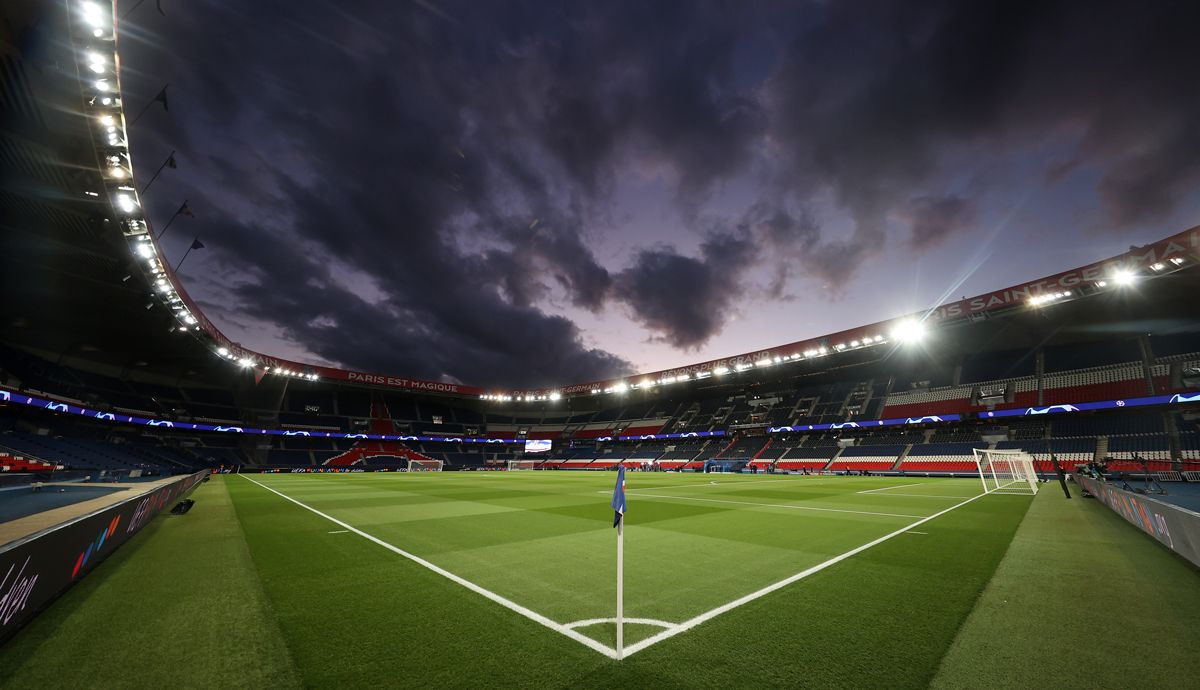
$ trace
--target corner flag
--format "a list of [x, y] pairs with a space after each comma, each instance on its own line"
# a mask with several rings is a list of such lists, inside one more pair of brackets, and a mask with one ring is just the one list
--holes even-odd
[[625, 478], [625, 468], [623, 464], [618, 466], [618, 472], [611, 505], [614, 511], [614, 518], [613, 527], [615, 528], [619, 526], [626, 511]]
[[623, 657], [623, 625], [624, 621], [623, 606], [623, 517], [626, 511], [625, 474], [625, 464], [619, 464], [611, 505], [614, 511], [614, 519], [613, 526], [617, 531], [617, 546], [616, 567], [617, 573], [616, 592], [617, 596], [616, 609], [616, 658], [620, 661]]

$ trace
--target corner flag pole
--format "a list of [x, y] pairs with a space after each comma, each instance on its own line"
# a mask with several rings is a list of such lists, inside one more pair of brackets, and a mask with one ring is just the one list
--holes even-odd
[[623, 519], [617, 528], [617, 592], [616, 615], [617, 619], [616, 626], [616, 652], [618, 661], [623, 658]]
[[623, 656], [623, 533], [624, 515], [626, 511], [625, 478], [625, 467], [622, 463], [619, 467], [611, 505], [614, 511], [614, 526], [617, 530], [617, 578], [616, 589], [617, 593], [616, 612], [616, 660], [621, 660]]

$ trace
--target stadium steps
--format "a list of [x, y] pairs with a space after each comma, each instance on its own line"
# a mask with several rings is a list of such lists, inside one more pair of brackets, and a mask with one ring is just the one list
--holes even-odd
[[1165, 428], [1168, 435], [1170, 446], [1170, 453], [1173, 460], [1175, 469], [1180, 470], [1184, 461], [1183, 452], [1183, 448], [1179, 433], [1176, 417], [1174, 414], [1165, 414]]
[[820, 469], [823, 471], [829, 470], [833, 463], [837, 462], [840, 457], [845, 449], [845, 447], [840, 447], [827, 464]]
[[1153, 354], [1147, 336], [1144, 334], [1138, 337], [1139, 350], [1141, 354], [1141, 366], [1142, 372], [1146, 385], [1147, 395], [1154, 395], [1155, 393], [1153, 369], [1155, 364]]
[[765, 445], [756, 452], [751, 459], [751, 463], [756, 460], [772, 446], [774, 441], [774, 437], [769, 437]]
[[[908, 444], [900, 453], [895, 463], [888, 469], [892, 471], [898, 470], [900, 465], [906, 458], [912, 449], [914, 444]], [[926, 430], [925, 442], [927, 442], [934, 430]]]

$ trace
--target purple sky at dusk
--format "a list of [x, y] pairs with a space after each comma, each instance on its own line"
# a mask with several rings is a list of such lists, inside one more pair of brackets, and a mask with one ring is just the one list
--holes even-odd
[[179, 169], [165, 171], [144, 199], [159, 228], [186, 198], [196, 217], [177, 219], [164, 241], [169, 256], [180, 256], [195, 235], [207, 245], [182, 268], [183, 282], [227, 335], [253, 349], [313, 362], [478, 385], [555, 385], [652, 370], [760, 349], [872, 322], [1072, 268], [1168, 236], [1200, 221], [1200, 90], [1194, 89], [1200, 49], [1192, 34], [1200, 16], [1196, 3], [1041, 2], [685, 3], [164, 2], [165, 18], [146, 2], [122, 25], [122, 80], [131, 114], [169, 82], [170, 111], [155, 108], [131, 128], [137, 174], [145, 181], [173, 149]]

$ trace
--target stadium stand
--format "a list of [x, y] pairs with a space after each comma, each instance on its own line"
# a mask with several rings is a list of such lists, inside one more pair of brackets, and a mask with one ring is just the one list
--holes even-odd
[[877, 445], [853, 446], [843, 449], [830, 466], [831, 470], [890, 470], [896, 463], [900, 456], [905, 450], [907, 446], [896, 444], [892, 445], [881, 444]]
[[948, 442], [946, 443], [933, 443], [913, 445], [897, 469], [907, 472], [913, 471], [928, 472], [972, 472], [978, 470], [973, 450], [977, 448], [987, 448], [988, 443]]

